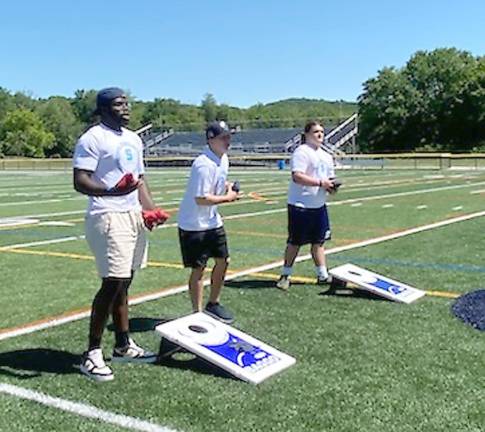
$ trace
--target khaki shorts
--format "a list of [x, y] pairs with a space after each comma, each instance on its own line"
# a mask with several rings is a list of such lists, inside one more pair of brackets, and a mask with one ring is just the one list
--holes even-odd
[[141, 212], [137, 211], [127, 212], [110, 212], [86, 217], [85, 224], [86, 239], [95, 257], [98, 272], [101, 278], [127, 278], [131, 277], [132, 272], [146, 266], [148, 246], [145, 229]]

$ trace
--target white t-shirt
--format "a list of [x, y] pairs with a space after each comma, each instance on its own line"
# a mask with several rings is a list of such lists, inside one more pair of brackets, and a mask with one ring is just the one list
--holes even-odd
[[[301, 144], [294, 152], [291, 159], [291, 172], [301, 172], [311, 177], [318, 179], [322, 179], [335, 177], [333, 160], [332, 156], [324, 151], [320, 148], [316, 149], [312, 146], [308, 144]], [[323, 188], [316, 186], [306, 186], [298, 184], [291, 180], [290, 183], [288, 197], [288, 204], [304, 208], [321, 208], [326, 202], [326, 197], [327, 193]]]
[[217, 195], [222, 195], [226, 193], [226, 182], [228, 174], [229, 162], [226, 153], [220, 158], [208, 147], [204, 152], [195, 159], [192, 165], [189, 179], [184, 197], [179, 208], [178, 217], [178, 226], [182, 229], [188, 231], [203, 231], [218, 228], [223, 225], [222, 219], [217, 209], [217, 205], [198, 205], [196, 201], [197, 197], [202, 198], [208, 194]]
[[[93, 179], [103, 184], [108, 188], [114, 187], [125, 174], [132, 173], [136, 179], [144, 174], [143, 155], [143, 146], [141, 140], [136, 133], [124, 128], [119, 131], [113, 130], [102, 123], [92, 127], [81, 136], [76, 145], [73, 160], [73, 167], [93, 172]], [[138, 195], [138, 189], [126, 195], [116, 196], [89, 196], [89, 201], [87, 213], [93, 215], [108, 212], [125, 212], [133, 210], [141, 210]]]

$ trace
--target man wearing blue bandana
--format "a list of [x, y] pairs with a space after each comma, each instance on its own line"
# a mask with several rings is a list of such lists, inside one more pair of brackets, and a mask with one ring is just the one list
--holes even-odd
[[128, 312], [128, 290], [135, 271], [145, 266], [147, 258], [147, 244], [142, 210], [152, 212], [156, 210], [144, 177], [143, 148], [141, 140], [136, 134], [125, 127], [130, 119], [130, 111], [127, 98], [122, 89], [111, 87], [98, 91], [95, 114], [100, 115], [100, 123], [88, 129], [77, 141], [73, 162], [75, 190], [90, 197], [85, 222], [86, 238], [95, 258], [98, 272], [102, 280], [102, 284], [93, 301], [90, 324], [88, 349], [82, 356], [80, 371], [88, 377], [97, 381], [109, 381], [113, 379], [112, 369], [106, 365], [101, 348], [101, 340], [110, 312], [113, 319], [116, 341], [112, 357], [113, 362], [151, 363], [156, 361], [156, 355], [141, 348], [129, 337]]

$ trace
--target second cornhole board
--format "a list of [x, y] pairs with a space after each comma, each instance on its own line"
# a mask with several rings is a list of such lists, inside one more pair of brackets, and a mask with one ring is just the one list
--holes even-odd
[[425, 292], [403, 283], [349, 263], [343, 265], [333, 268], [329, 272], [333, 278], [339, 280], [355, 284], [360, 288], [371, 292], [376, 295], [381, 296], [390, 300], [409, 304], [424, 296]]

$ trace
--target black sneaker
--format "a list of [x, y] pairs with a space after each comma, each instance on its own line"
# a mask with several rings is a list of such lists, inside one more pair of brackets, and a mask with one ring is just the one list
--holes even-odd
[[233, 314], [219, 303], [207, 303], [204, 311], [205, 313], [222, 322], [228, 324], [234, 323], [234, 318]]
[[332, 285], [333, 279], [331, 275], [328, 275], [326, 278], [318, 276], [317, 279], [317, 285]]

